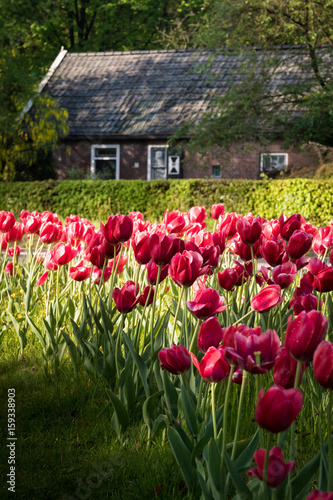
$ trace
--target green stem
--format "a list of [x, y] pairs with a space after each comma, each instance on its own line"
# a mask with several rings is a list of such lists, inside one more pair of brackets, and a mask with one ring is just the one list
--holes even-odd
[[232, 382], [232, 378], [235, 368], [235, 366], [231, 366], [229, 375], [228, 380], [227, 388], [224, 402], [223, 417], [223, 435], [222, 442], [221, 463], [221, 473], [223, 470], [225, 456], [225, 453], [227, 441], [227, 427], [228, 409], [228, 405], [230, 397], [230, 393]]
[[269, 458], [269, 454], [271, 446], [272, 438], [272, 433], [268, 432], [267, 444], [265, 457], [263, 473], [263, 477], [264, 495], [265, 499], [269, 499], [268, 492], [267, 478], [268, 470]]
[[190, 346], [189, 350], [192, 351], [194, 347], [195, 343], [197, 339], [199, 329], [202, 322], [202, 320], [198, 319], [197, 322], [193, 335]]
[[322, 292], [319, 292], [318, 296], [317, 311], [320, 311], [321, 307], [321, 298]]
[[175, 318], [172, 331], [171, 340], [171, 346], [174, 342], [174, 336], [176, 328], [177, 320], [178, 315], [180, 306], [185, 288], [183, 286], [179, 294], [178, 301], [175, 314]]
[[156, 302], [157, 294], [161, 273], [161, 265], [158, 265], [158, 270], [155, 288], [155, 290], [152, 307], [150, 321], [150, 328], [151, 347], [151, 351], [152, 355], [154, 351], [153, 347], [154, 341], [153, 329], [154, 325], [154, 321]]
[[252, 313], [255, 312], [252, 309], [249, 311], [243, 316], [234, 323], [233, 322], [234, 327], [236, 325]]
[[241, 388], [239, 401], [237, 418], [233, 445], [231, 458], [232, 462], [235, 459], [236, 453], [237, 444], [239, 433], [241, 418], [242, 408], [244, 397], [245, 392], [245, 388], [247, 381], [247, 372], [244, 370], [243, 372]]
[[187, 289], [188, 288], [184, 287], [184, 299], [183, 318], [185, 329], [185, 346], [188, 350], [189, 346], [189, 335], [188, 330], [187, 311]]
[[329, 396], [327, 414], [328, 436], [328, 465], [329, 469], [328, 474], [328, 491], [332, 491], [333, 487], [333, 481], [332, 483], [333, 475], [333, 460], [332, 437], [332, 390], [329, 390]]
[[214, 438], [215, 440], [217, 437], [217, 428], [216, 423], [215, 404], [215, 383], [212, 383], [211, 396], [211, 400], [212, 418], [213, 422]]

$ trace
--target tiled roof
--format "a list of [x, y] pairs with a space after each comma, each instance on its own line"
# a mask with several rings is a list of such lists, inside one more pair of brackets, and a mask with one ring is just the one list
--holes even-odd
[[[159, 51], [144, 51], [89, 53], [66, 53], [59, 65], [50, 77], [43, 91], [56, 98], [60, 106], [69, 110], [69, 137], [88, 137], [101, 138], [105, 136], [119, 137], [124, 136], [168, 137], [189, 119], [199, 120], [203, 113], [210, 105], [213, 96], [223, 94], [242, 78], [239, 71], [244, 61], [250, 54], [245, 51], [241, 57], [228, 50], [222, 50], [213, 57], [212, 51], [186, 50], [163, 50]], [[304, 48], [297, 47], [283, 47], [274, 53], [279, 63], [270, 83], [270, 91], [275, 91], [290, 85], [297, 85], [313, 77]], [[266, 54], [259, 49], [255, 53], [259, 65]]]

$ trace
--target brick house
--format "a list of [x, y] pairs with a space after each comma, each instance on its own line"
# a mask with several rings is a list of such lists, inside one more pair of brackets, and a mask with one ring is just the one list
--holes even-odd
[[[268, 171], [272, 168], [283, 169], [287, 166], [297, 165], [303, 167], [318, 164], [318, 155], [315, 149], [309, 147], [302, 151], [290, 149], [286, 150], [279, 141], [264, 148], [258, 144], [235, 145], [227, 155], [220, 153], [218, 147], [205, 156], [205, 161], [198, 156], [190, 157], [183, 140], [180, 147], [167, 147], [168, 138], [189, 120], [198, 120], [209, 107], [214, 96], [224, 94], [240, 77], [241, 58], [228, 50], [222, 50], [213, 59], [211, 51], [187, 50], [166, 50], [94, 53], [70, 53], [62, 49], [40, 86], [40, 90], [55, 98], [60, 106], [66, 108], [69, 114], [69, 133], [55, 153], [56, 165], [59, 178], [66, 178], [70, 171], [84, 171], [93, 177], [124, 179], [199, 178], [239, 178], [258, 179], [262, 171]], [[287, 85], [301, 83], [311, 75], [311, 70], [301, 69], [300, 59], [303, 63], [306, 56], [303, 47], [283, 47], [278, 51], [279, 65], [271, 81], [272, 89], [278, 89]], [[256, 53], [261, 57], [259, 48]]]

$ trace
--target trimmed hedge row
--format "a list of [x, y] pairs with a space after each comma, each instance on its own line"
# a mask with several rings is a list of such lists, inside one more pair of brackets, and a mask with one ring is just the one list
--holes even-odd
[[76, 214], [94, 221], [99, 220], [105, 221], [110, 214], [122, 213], [126, 214], [132, 211], [141, 211], [148, 220], [161, 220], [166, 209], [170, 211], [177, 209], [184, 211], [195, 205], [210, 207], [214, 203], [224, 203], [226, 211], [245, 214], [251, 211], [255, 215], [260, 215], [269, 219], [278, 217], [282, 212], [288, 215], [300, 213], [309, 221], [316, 225], [327, 225], [333, 217], [333, 181], [318, 181], [310, 179], [293, 179], [253, 181], [247, 180], [191, 180], [145, 181], [91, 181], [56, 181], [0, 183], [0, 210], [14, 211], [16, 218], [22, 209], [41, 211], [48, 210], [55, 212], [63, 218], [70, 214]]

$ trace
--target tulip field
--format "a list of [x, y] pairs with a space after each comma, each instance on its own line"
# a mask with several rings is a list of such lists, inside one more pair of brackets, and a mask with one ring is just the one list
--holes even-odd
[[[119, 498], [181, 498], [212, 500], [235, 499], [296, 500], [333, 499], [332, 391], [333, 387], [333, 222], [327, 227], [315, 227], [299, 214], [281, 215], [275, 220], [266, 220], [260, 216], [225, 213], [222, 203], [209, 208], [194, 206], [186, 213], [166, 211], [162, 222], [147, 221], [140, 212], [114, 215], [96, 225], [76, 215], [70, 215], [62, 222], [55, 213], [22, 211], [17, 221], [12, 212], [0, 211], [0, 280], [1, 302], [0, 348], [21, 366], [24, 379], [24, 361], [33, 351], [44, 380], [51, 386], [69, 380], [84, 381], [92, 391], [102, 391], [110, 416], [103, 430], [122, 448], [137, 428], [144, 437], [136, 452], [153, 454], [160, 445], [176, 469], [174, 494], [161, 483], [144, 493], [122, 493]], [[3, 441], [13, 439], [20, 425], [15, 419], [15, 388], [8, 388], [8, 422]], [[100, 498], [91, 488], [88, 496], [61, 489], [49, 498]], [[15, 466], [12, 470], [8, 459], [9, 480], [5, 492], [15, 491]], [[35, 492], [32, 498], [48, 498]], [[111, 492], [100, 497], [117, 498]], [[93, 427], [98, 434], [98, 418]]]

